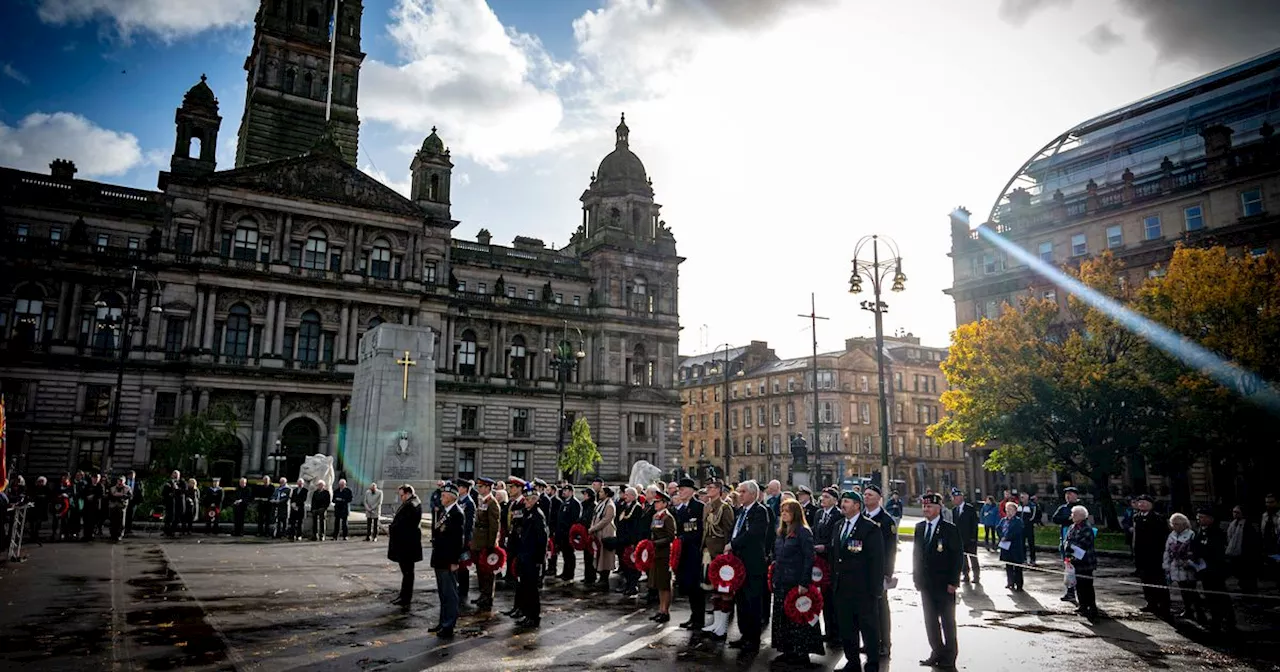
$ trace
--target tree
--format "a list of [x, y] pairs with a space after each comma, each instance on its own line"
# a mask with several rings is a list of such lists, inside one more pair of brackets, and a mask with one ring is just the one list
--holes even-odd
[[[954, 332], [950, 355], [941, 366], [950, 387], [940, 398], [948, 414], [927, 431], [938, 441], [960, 441], [975, 445], [998, 444], [984, 468], [995, 471], [1067, 470], [1085, 477], [1093, 484], [1104, 521], [1118, 526], [1110, 493], [1110, 478], [1123, 470], [1125, 460], [1138, 452], [1151, 400], [1150, 388], [1142, 384], [1140, 337], [1114, 323], [1109, 317], [1072, 298], [1069, 302], [1069, 314], [1062, 316], [1055, 301], [1027, 298], [1014, 310], [1006, 306], [1001, 316], [963, 325]], [[1118, 265], [1109, 254], [1082, 264], [1077, 277], [1092, 288], [1114, 296]]]
[[200, 413], [187, 413], [177, 419], [170, 431], [169, 438], [152, 458], [152, 470], [167, 470], [171, 469], [188, 470], [193, 469], [195, 456], [207, 457], [227, 444], [238, 441], [236, 434], [238, 423], [233, 409], [224, 404], [217, 404]]
[[597, 445], [591, 437], [590, 428], [585, 418], [579, 416], [572, 425], [570, 442], [563, 448], [557, 462], [557, 468], [560, 472], [572, 474], [575, 480], [580, 474], [592, 472], [602, 460]]
[[1141, 313], [1241, 368], [1247, 375], [1244, 385], [1226, 386], [1171, 354], [1152, 347], [1147, 348], [1145, 369], [1160, 396], [1166, 401], [1161, 423], [1154, 423], [1145, 455], [1150, 465], [1172, 477], [1174, 504], [1185, 510], [1191, 505], [1187, 466], [1205, 457], [1212, 469], [1218, 497], [1243, 501], [1257, 500], [1267, 486], [1263, 479], [1276, 472], [1279, 443], [1273, 430], [1275, 419], [1264, 405], [1246, 399], [1252, 393], [1274, 394], [1264, 381], [1280, 381], [1280, 302], [1280, 260], [1273, 254], [1231, 256], [1224, 247], [1198, 249], [1178, 247], [1162, 276], [1149, 279], [1141, 288], [1134, 304]]

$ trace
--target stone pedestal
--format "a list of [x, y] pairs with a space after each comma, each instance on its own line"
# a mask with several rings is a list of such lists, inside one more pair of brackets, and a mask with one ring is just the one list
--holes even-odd
[[809, 465], [805, 463], [792, 463], [790, 474], [791, 485], [793, 489], [797, 489], [801, 486], [811, 487], [809, 471]]
[[428, 327], [382, 324], [360, 338], [351, 402], [345, 450], [345, 463], [349, 488], [360, 494], [375, 480], [391, 502], [398, 486], [406, 483], [425, 493], [427, 484], [434, 481], [437, 468], [437, 451], [434, 366], [435, 333]]

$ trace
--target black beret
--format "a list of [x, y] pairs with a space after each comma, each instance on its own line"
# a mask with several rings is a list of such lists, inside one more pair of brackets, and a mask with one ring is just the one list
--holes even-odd
[[1145, 501], [1150, 503], [1154, 503], [1154, 499], [1150, 495], [1146, 494], [1141, 494], [1135, 498], [1135, 501]]
[[1201, 505], [1197, 510], [1197, 515], [1205, 515], [1211, 517], [1216, 517], [1214, 511], [1213, 507], [1209, 505]]
[[863, 491], [865, 492], [869, 491], [873, 491], [877, 494], [883, 497], [883, 493], [880, 487], [873, 483], [864, 486]]
[[822, 493], [830, 495], [834, 499], [839, 500], [840, 496], [839, 490], [834, 487], [829, 487], [824, 489]]
[[441, 488], [441, 492], [456, 495], [458, 494], [458, 488], [454, 483], [450, 482], [446, 482]]
[[454, 481], [454, 482], [458, 488], [470, 488], [474, 485], [471, 480], [460, 478]]
[[686, 487], [690, 488], [697, 489], [697, 485], [695, 481], [691, 478], [685, 477], [678, 480], [678, 487]]

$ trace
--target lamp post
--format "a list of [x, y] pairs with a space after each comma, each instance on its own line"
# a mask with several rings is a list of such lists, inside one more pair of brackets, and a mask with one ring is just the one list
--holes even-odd
[[267, 460], [273, 463], [273, 474], [272, 483], [278, 481], [281, 462], [287, 459], [282, 448], [282, 441], [278, 439], [275, 442], [275, 451], [267, 456]]
[[544, 347], [544, 352], [550, 356], [549, 364], [556, 373], [559, 396], [559, 414], [556, 450], [557, 474], [559, 478], [559, 464], [565, 441], [565, 420], [566, 386], [567, 377], [578, 365], [581, 360], [586, 356], [583, 350], [583, 340], [581, 331], [575, 328], [578, 335], [577, 349], [568, 338], [568, 330], [567, 321], [562, 321], [562, 328], [561, 337], [554, 347]]
[[[723, 440], [722, 445], [724, 452], [724, 473], [722, 478], [728, 482], [731, 466], [731, 442], [729, 427], [729, 372], [730, 366], [729, 351], [733, 346], [727, 342], [716, 346], [716, 349], [724, 348], [724, 359], [720, 367], [722, 391], [722, 420]], [[740, 367], [735, 375], [740, 377], [744, 374]]]
[[[889, 466], [889, 443], [884, 354], [883, 323], [882, 317], [889, 307], [881, 300], [883, 283], [892, 276], [891, 291], [900, 292], [905, 288], [906, 277], [902, 271], [901, 258], [897, 245], [891, 239], [872, 235], [861, 238], [855, 247], [849, 292], [855, 294], [861, 293], [863, 278], [871, 283], [874, 301], [861, 301], [861, 309], [875, 313], [875, 342], [878, 373], [878, 399], [880, 423], [881, 463], [879, 483], [883, 488]], [[878, 250], [882, 243], [890, 255], [882, 260]], [[868, 247], [871, 254], [870, 261], [865, 258]]]
[[[96, 315], [101, 327], [114, 330], [119, 340], [117, 348], [117, 377], [113, 395], [109, 436], [103, 463], [103, 472], [109, 474], [119, 430], [123, 381], [133, 330], [142, 325], [141, 320], [135, 319], [133, 308], [135, 303], [140, 300], [138, 283], [140, 271], [136, 265], [131, 267], [129, 288], [123, 309], [123, 315], [116, 315], [106, 302], [100, 299], [95, 302]], [[160, 282], [151, 274], [142, 272], [143, 279], [151, 282], [154, 288], [153, 297], [158, 297], [161, 289]], [[151, 314], [160, 314], [164, 309], [157, 303], [148, 308]]]

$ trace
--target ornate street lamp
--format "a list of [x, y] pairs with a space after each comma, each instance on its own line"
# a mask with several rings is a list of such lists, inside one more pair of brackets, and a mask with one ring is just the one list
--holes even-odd
[[557, 474], [559, 478], [559, 463], [565, 440], [565, 422], [566, 382], [569, 375], [586, 355], [583, 349], [583, 341], [582, 332], [578, 329], [574, 329], [578, 336], [577, 347], [569, 340], [567, 321], [562, 321], [562, 330], [561, 337], [554, 347], [548, 346], [544, 348], [544, 352], [550, 356], [549, 364], [556, 373], [559, 396], [558, 432], [556, 448]]
[[119, 309], [110, 307], [104, 300], [95, 301], [96, 314], [100, 324], [100, 328], [105, 327], [115, 331], [117, 340], [117, 378], [113, 396], [109, 437], [102, 467], [104, 473], [110, 473], [120, 423], [121, 397], [126, 364], [134, 330], [142, 327], [145, 323], [141, 316], [135, 316], [133, 310], [135, 304], [140, 302], [141, 296], [140, 279], [150, 284], [153, 290], [150, 296], [154, 301], [148, 312], [155, 315], [164, 312], [158, 301], [163, 286], [154, 275], [140, 270], [134, 265], [131, 269], [128, 295], [125, 300], [122, 315]]
[[[881, 467], [878, 482], [883, 488], [885, 479], [889, 477], [889, 442], [884, 353], [883, 324], [882, 317], [889, 307], [881, 299], [883, 284], [892, 278], [890, 290], [896, 292], [904, 291], [906, 278], [902, 270], [902, 260], [897, 245], [890, 238], [873, 235], [864, 237], [856, 244], [849, 289], [850, 293], [857, 294], [861, 292], [864, 279], [871, 284], [874, 301], [861, 301], [861, 308], [875, 314], [875, 341], [878, 372], [878, 399], [880, 423]], [[890, 255], [881, 260], [879, 247], [883, 244]], [[870, 250], [871, 260], [866, 260], [866, 254]]]

